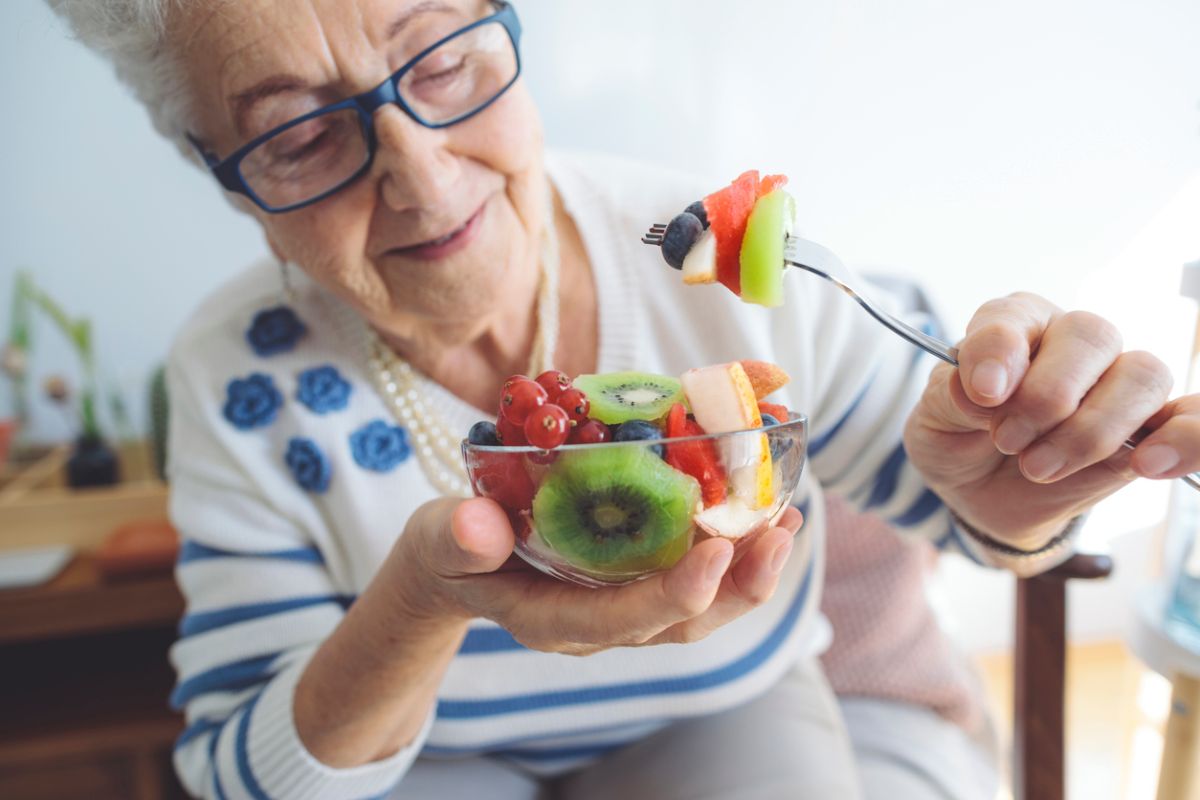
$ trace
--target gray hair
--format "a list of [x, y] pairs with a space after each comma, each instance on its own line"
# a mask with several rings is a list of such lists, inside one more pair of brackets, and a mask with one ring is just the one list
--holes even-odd
[[189, 105], [182, 68], [165, 43], [169, 14], [186, 0], [47, 0], [52, 9], [66, 21], [79, 41], [112, 63], [119, 80], [130, 88], [146, 109], [155, 128], [179, 147], [192, 161], [199, 161], [186, 139]]

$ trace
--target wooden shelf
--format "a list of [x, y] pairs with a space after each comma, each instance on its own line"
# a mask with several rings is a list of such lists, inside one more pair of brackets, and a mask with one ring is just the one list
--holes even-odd
[[174, 625], [182, 615], [184, 603], [171, 574], [166, 573], [108, 582], [100, 574], [87, 552], [76, 556], [63, 572], [46, 585], [32, 588], [0, 591], [0, 645], [56, 637], [76, 636], [106, 631]]
[[0, 659], [5, 677], [0, 692], [0, 797], [163, 800], [185, 797], [173, 775], [170, 760], [174, 740], [184, 728], [183, 718], [168, 707], [168, 698], [176, 677], [167, 657], [184, 604], [170, 572], [112, 581], [102, 578], [93, 559], [86, 553], [77, 556], [58, 577], [41, 587], [0, 592]]

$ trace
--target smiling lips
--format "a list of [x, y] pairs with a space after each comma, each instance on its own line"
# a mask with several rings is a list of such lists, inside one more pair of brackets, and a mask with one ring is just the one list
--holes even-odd
[[438, 238], [417, 244], [391, 250], [390, 254], [422, 260], [435, 260], [447, 257], [461, 250], [471, 243], [478, 233], [486, 205], [485, 203], [462, 225], [454, 230]]

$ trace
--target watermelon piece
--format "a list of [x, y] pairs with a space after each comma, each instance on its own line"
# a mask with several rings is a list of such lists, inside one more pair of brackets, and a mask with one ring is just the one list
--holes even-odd
[[[670, 466], [696, 479], [700, 485], [705, 508], [724, 502], [727, 496], [727, 480], [718, 458], [714, 442], [707, 440], [672, 444], [667, 442], [665, 460]], [[667, 416], [665, 433], [668, 438], [674, 438], [703, 435], [705, 432], [696, 421], [687, 419], [686, 408], [681, 404], [675, 403]]]
[[716, 239], [717, 255], [717, 279], [736, 294], [740, 294], [741, 285], [740, 262], [741, 243], [749, 216], [758, 197], [759, 175], [755, 169], [742, 174], [730, 185], [704, 198], [703, 203], [710, 227]]
[[769, 414], [781, 423], [789, 421], [790, 416], [787, 408], [783, 405], [761, 401], [757, 404], [761, 414]]
[[749, 218], [758, 199], [786, 185], [788, 178], [783, 175], [768, 175], [760, 178], [758, 170], [750, 170], [743, 173], [728, 186], [707, 196], [702, 201], [711, 230], [716, 240], [716, 275], [718, 280], [737, 295], [742, 295], [741, 249]]

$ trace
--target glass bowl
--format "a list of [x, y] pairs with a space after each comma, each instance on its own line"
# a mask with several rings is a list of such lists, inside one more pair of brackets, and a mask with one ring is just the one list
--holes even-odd
[[567, 445], [548, 451], [532, 447], [509, 447], [462, 444], [462, 453], [475, 494], [496, 501], [508, 514], [517, 536], [516, 553], [537, 569], [561, 579], [592, 587], [619, 585], [671, 568], [694, 543], [712, 535], [731, 539], [736, 554], [779, 519], [790, 502], [807, 458], [807, 418], [793, 414], [787, 422], [735, 432], [666, 439]]

